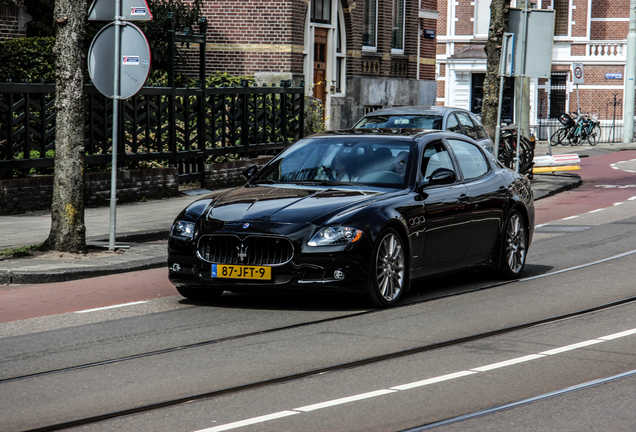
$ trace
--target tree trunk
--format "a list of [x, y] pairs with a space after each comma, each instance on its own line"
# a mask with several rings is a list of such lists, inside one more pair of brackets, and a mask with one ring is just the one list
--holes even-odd
[[44, 246], [53, 250], [76, 253], [86, 252], [84, 212], [85, 121], [84, 80], [85, 61], [84, 44], [87, 9], [87, 0], [56, 0], [54, 14], [56, 25], [56, 40], [54, 48], [56, 73], [56, 101], [55, 162], [52, 207], [52, 222], [50, 234]]
[[488, 39], [485, 48], [487, 56], [487, 70], [483, 87], [484, 97], [483, 95], [482, 115], [481, 120], [489, 135], [494, 139], [495, 131], [497, 123], [497, 117], [499, 101], [500, 81], [500, 77], [498, 76], [503, 35], [508, 30], [510, 3], [511, 0], [492, 0], [490, 7], [490, 22]]

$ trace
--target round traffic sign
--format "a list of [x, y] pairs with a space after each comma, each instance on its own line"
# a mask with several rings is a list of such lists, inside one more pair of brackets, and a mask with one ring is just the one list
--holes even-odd
[[[107, 25], [100, 30], [93, 40], [89, 50], [88, 61], [89, 74], [95, 86], [101, 93], [110, 98], [127, 99], [139, 92], [146, 81], [150, 67], [150, 50], [148, 42], [143, 32], [135, 24], [127, 23], [118, 27], [114, 22]], [[120, 40], [120, 58], [117, 62], [119, 69], [120, 83], [118, 91], [115, 91], [115, 34], [117, 30], [121, 31]]]
[[582, 68], [578, 67], [577, 66], [574, 70], [575, 77], [578, 79], [580, 79], [583, 75], [583, 73]]

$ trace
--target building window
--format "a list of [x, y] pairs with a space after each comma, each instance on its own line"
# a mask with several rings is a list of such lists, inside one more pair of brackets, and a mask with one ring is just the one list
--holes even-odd
[[569, 18], [569, 0], [554, 0], [555, 20], [555, 36], [568, 36]]
[[363, 8], [363, 47], [376, 49], [377, 45], [377, 0], [365, 0]]
[[[483, 85], [485, 78], [485, 73], [473, 73], [471, 77], [471, 112], [481, 116], [483, 104], [483, 98], [484, 94], [483, 89]], [[504, 89], [502, 101], [502, 122], [511, 123], [513, 122], [513, 109], [512, 105], [514, 92], [514, 77], [507, 77], [504, 81]]]
[[568, 72], [554, 72], [551, 74], [550, 87], [550, 97], [549, 99], [550, 103], [549, 118], [558, 118], [561, 114], [566, 112], [566, 93]]
[[392, 23], [392, 28], [391, 47], [393, 52], [403, 53], [404, 49], [404, 34], [405, 12], [405, 0], [393, 0]]
[[475, 0], [475, 35], [478, 36], [486, 37], [488, 36], [490, 21], [490, 6], [491, 0]]
[[331, 4], [332, 0], [311, 0], [311, 21], [319, 23], [325, 23], [327, 24], [331, 23]]

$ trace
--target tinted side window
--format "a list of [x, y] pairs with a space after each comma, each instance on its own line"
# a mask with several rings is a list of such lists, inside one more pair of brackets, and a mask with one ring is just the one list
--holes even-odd
[[486, 174], [489, 170], [488, 162], [479, 148], [471, 143], [459, 140], [448, 139], [448, 142], [456, 156], [463, 174], [465, 181], [470, 181], [478, 178]]
[[448, 117], [447, 121], [446, 130], [451, 131], [449, 132], [463, 133], [463, 132], [456, 117], [452, 112]]
[[479, 139], [477, 131], [474, 124], [470, 118], [467, 113], [456, 113], [457, 117], [458, 117], [460, 122], [464, 129], [466, 135], [474, 139]]
[[445, 146], [440, 142], [434, 142], [427, 145], [424, 151], [421, 168], [422, 174], [425, 180], [428, 180], [435, 170], [439, 168], [447, 168], [454, 171], [453, 164], [449, 153]]

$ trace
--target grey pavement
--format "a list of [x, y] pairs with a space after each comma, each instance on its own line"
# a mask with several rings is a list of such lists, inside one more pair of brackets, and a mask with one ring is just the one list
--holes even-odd
[[[14, 285], [59, 282], [125, 272], [164, 267], [167, 263], [167, 235], [173, 221], [182, 209], [208, 191], [203, 189], [186, 191], [179, 197], [128, 204], [118, 206], [116, 224], [117, 239], [115, 252], [107, 251], [110, 228], [110, 207], [88, 208], [85, 212], [86, 238], [91, 252], [85, 256], [55, 253], [39, 253], [32, 257], [0, 259], [0, 285]], [[43, 211], [10, 216], [0, 216], [0, 249], [40, 244], [48, 237], [51, 225], [50, 212]], [[580, 171], [536, 174], [532, 183], [535, 196], [537, 200], [581, 185]], [[538, 143], [534, 155], [577, 153], [582, 157], [591, 157], [621, 150], [636, 150], [636, 144], [601, 143], [596, 146], [549, 146], [545, 143]]]

